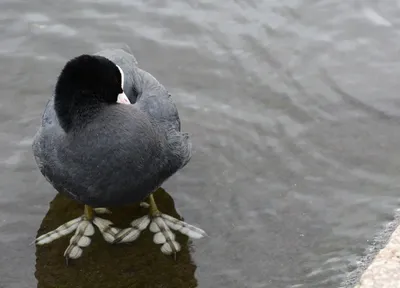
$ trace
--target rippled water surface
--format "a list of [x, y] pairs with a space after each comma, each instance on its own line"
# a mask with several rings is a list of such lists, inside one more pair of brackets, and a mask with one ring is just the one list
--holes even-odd
[[76, 1], [14, 1], [0, 0], [0, 9], [0, 252], [0, 288], [36, 288], [36, 248], [28, 245], [34, 238], [56, 193], [39, 173], [33, 159], [30, 146], [46, 101], [50, 97], [56, 77], [64, 63], [71, 57], [111, 47], [130, 49], [136, 56], [141, 67], [151, 73], [169, 89], [179, 108], [184, 130], [192, 134], [195, 153], [188, 166], [162, 186], [173, 198], [178, 212], [188, 222], [197, 224], [209, 233], [210, 238], [192, 242], [191, 253], [198, 287], [273, 287], [338, 287], [348, 272], [353, 270], [376, 233], [390, 220], [398, 204], [400, 180], [400, 101], [399, 94], [400, 1], [382, 1], [297, 0], [281, 1], [130, 1], [126, 0]]

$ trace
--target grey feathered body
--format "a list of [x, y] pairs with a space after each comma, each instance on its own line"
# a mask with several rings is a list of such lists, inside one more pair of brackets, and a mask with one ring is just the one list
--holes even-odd
[[42, 119], [42, 123], [36, 135], [32, 146], [34, 155], [41, 172], [59, 193], [65, 193], [79, 202], [95, 207], [121, 205], [143, 200], [147, 196], [153, 192], [167, 179], [187, 164], [191, 157], [191, 144], [187, 134], [181, 132], [180, 121], [177, 109], [168, 92], [152, 75], [140, 69], [134, 56], [122, 50], [107, 50], [98, 53], [121, 67], [125, 74], [124, 85], [124, 91], [133, 105], [118, 104], [114, 105], [106, 105], [81, 129], [65, 133], [59, 123], [54, 107], [54, 96], [47, 104]]

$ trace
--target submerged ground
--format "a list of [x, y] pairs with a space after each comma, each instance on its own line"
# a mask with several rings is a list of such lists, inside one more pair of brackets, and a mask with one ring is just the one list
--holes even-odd
[[[190, 255], [190, 244], [186, 236], [176, 237], [182, 246], [182, 250], [175, 261], [173, 257], [167, 257], [161, 253], [160, 246], [153, 243], [153, 234], [147, 228], [136, 241], [131, 244], [121, 245], [111, 245], [105, 242], [98, 231], [92, 239], [92, 244], [84, 250], [84, 256], [77, 260], [70, 260], [68, 267], [62, 255], [69, 243], [69, 237], [56, 241], [49, 245], [37, 247], [36, 256], [36, 271], [35, 275], [38, 280], [38, 288], [93, 288], [137, 287], [184, 288], [198, 287], [195, 277], [196, 266], [193, 262]], [[38, 232], [41, 235], [78, 216], [82, 215], [82, 206], [62, 196], [58, 195], [51, 203], [49, 211], [45, 217]], [[113, 214], [106, 218], [111, 220], [118, 227], [127, 227], [131, 221], [146, 214], [149, 211], [136, 205], [132, 205], [117, 209], [111, 209]], [[155, 195], [160, 210], [174, 217], [178, 217], [172, 198], [163, 190], [159, 189]]]

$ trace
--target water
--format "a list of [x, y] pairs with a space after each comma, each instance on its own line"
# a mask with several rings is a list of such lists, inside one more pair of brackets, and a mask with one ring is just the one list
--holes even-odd
[[[20, 1], [0, 0], [0, 26], [2, 38], [0, 45], [0, 256], [0, 287], [15, 288], [35, 287], [38, 280], [35, 278], [36, 249], [30, 245], [49, 210], [49, 203], [56, 194], [39, 173], [32, 157], [30, 145], [44, 107], [63, 64], [71, 57], [111, 47], [130, 47], [141, 67], [150, 72], [171, 91], [179, 109], [184, 129], [192, 134], [195, 153], [189, 165], [162, 187], [173, 197], [178, 213], [190, 223], [198, 224], [209, 233], [210, 238], [192, 243], [191, 257], [196, 268], [194, 276], [199, 287], [293, 287], [338, 287], [348, 272], [353, 270], [376, 233], [393, 217], [393, 211], [398, 205], [400, 161], [399, 145], [400, 101], [398, 94], [400, 69], [398, 62], [400, 1], [341, 1], [337, 0], [245, 1], [155, 1]], [[166, 268], [156, 262], [151, 274]], [[125, 287], [121, 283], [110, 287]], [[55, 219], [52, 225], [61, 224]]]

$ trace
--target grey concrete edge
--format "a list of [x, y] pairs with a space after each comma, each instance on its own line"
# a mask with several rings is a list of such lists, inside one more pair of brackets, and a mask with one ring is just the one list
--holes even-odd
[[369, 246], [365, 251], [363, 257], [358, 261], [356, 269], [348, 273], [345, 279], [339, 287], [340, 288], [353, 288], [359, 281], [361, 277], [365, 271], [373, 261], [378, 252], [384, 248], [387, 244], [392, 234], [400, 224], [400, 208], [395, 210], [394, 214], [394, 218], [390, 222], [385, 225], [383, 231], [381, 231], [374, 237]]

